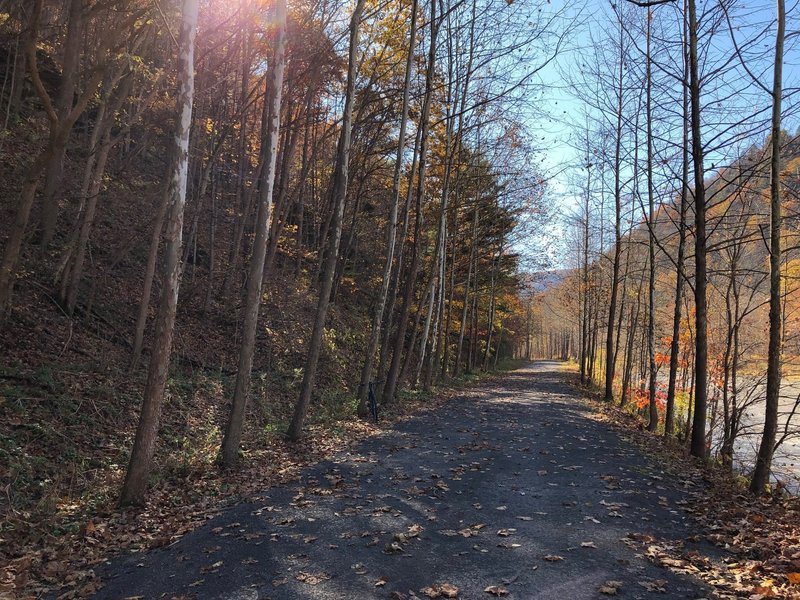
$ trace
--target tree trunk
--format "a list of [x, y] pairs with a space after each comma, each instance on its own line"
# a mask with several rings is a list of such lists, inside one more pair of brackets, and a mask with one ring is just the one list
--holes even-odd
[[237, 461], [249, 390], [262, 292], [263, 277], [272, 209], [272, 201], [277, 159], [277, 149], [280, 132], [280, 114], [284, 72], [286, 61], [286, 41], [287, 5], [285, 0], [278, 0], [274, 9], [275, 43], [273, 63], [269, 77], [263, 113], [266, 124], [266, 136], [262, 143], [262, 179], [260, 183], [254, 246], [249, 268], [237, 374], [231, 410], [222, 445], [221, 457], [223, 466], [232, 467]]
[[648, 286], [648, 330], [647, 334], [649, 369], [649, 417], [647, 429], [651, 431], [656, 431], [659, 419], [656, 396], [657, 388], [657, 375], [655, 355], [655, 283], [656, 275], [655, 252], [655, 215], [653, 173], [653, 143], [652, 120], [652, 69], [651, 46], [652, 9], [648, 8], [647, 15], [646, 38], [646, 92], [647, 182], [649, 215], [648, 240], [649, 279]]
[[[67, 120], [73, 106], [79, 66], [83, 33], [83, 0], [70, 0], [66, 39], [64, 43], [63, 62], [60, 85], [55, 107], [59, 122], [63, 123]], [[41, 243], [42, 249], [46, 249], [52, 240], [56, 227], [59, 209], [57, 194], [61, 186], [67, 138], [68, 134], [62, 137], [63, 143], [57, 144], [46, 167], [46, 176], [42, 199], [41, 225], [42, 229]]]
[[604, 401], [611, 402], [613, 398], [613, 386], [615, 373], [614, 354], [614, 321], [616, 314], [619, 280], [619, 273], [621, 250], [621, 172], [621, 149], [622, 143], [623, 99], [624, 55], [624, 28], [620, 17], [620, 32], [619, 41], [620, 51], [618, 77], [616, 125], [615, 131], [614, 178], [615, 219], [614, 224], [615, 240], [613, 265], [606, 340], [606, 356]]
[[590, 205], [591, 183], [591, 162], [587, 138], [587, 151], [586, 158], [587, 172], [586, 193], [584, 203], [583, 246], [582, 283], [581, 289], [583, 301], [581, 321], [581, 343], [580, 366], [580, 380], [582, 385], [589, 383], [587, 379], [589, 346], [589, 282], [589, 271]]
[[387, 374], [383, 397], [384, 402], [392, 402], [395, 397], [403, 350], [419, 262], [419, 254], [422, 232], [423, 216], [422, 212], [427, 160], [427, 152], [431, 97], [433, 93], [436, 50], [436, 41], [439, 25], [436, 18], [436, 2], [431, 2], [430, 33], [430, 42], [423, 105], [420, 117], [420, 135], [419, 168], [417, 188], [414, 244], [407, 277], [403, 291], [403, 299], [394, 346], [391, 363]]
[[765, 420], [755, 468], [750, 484], [750, 491], [757, 494], [764, 493], [769, 482], [777, 432], [781, 372], [782, 330], [780, 265], [781, 257], [781, 159], [780, 155], [782, 80], [785, 26], [785, 9], [784, 0], [777, 0], [777, 27], [775, 47], [771, 141], [770, 222], [770, 287], [768, 356], [765, 407]]
[[690, 81], [692, 148], [695, 188], [694, 193], [695, 233], [695, 343], [696, 347], [695, 360], [695, 393], [690, 452], [696, 457], [707, 458], [706, 437], [708, 358], [707, 319], [707, 268], [706, 205], [704, 181], [703, 150], [701, 135], [700, 96], [700, 78], [698, 62], [698, 28], [696, 10], [696, 0], [688, 0], [689, 25]]
[[468, 265], [467, 278], [464, 287], [464, 293], [456, 355], [453, 368], [453, 373], [456, 378], [461, 374], [461, 360], [468, 313], [469, 299], [469, 292], [472, 281], [473, 271], [473, 258], [476, 250], [477, 242], [478, 206], [477, 196], [474, 201], [472, 225], [472, 239], [468, 261]]
[[176, 309], [180, 283], [180, 257], [188, 168], [189, 135], [191, 126], [194, 89], [194, 43], [198, 14], [199, 0], [184, 0], [179, 46], [176, 134], [174, 140], [169, 177], [169, 206], [166, 235], [166, 254], [164, 278], [153, 346], [140, 416], [133, 447], [120, 499], [120, 505], [142, 504], [145, 493], [158, 430], [165, 386], [168, 375]]
[[[684, 278], [685, 245], [686, 239], [686, 211], [688, 203], [689, 187], [689, 140], [688, 136], [689, 110], [689, 102], [687, 86], [683, 84], [683, 124], [682, 147], [682, 173], [678, 232], [679, 236], [676, 266], [676, 282], [674, 306], [672, 336], [670, 347], [669, 380], [666, 402], [665, 429], [664, 436], [671, 436], [674, 432], [676, 386], [680, 345], [680, 339]], [[684, 82], [688, 75], [688, 53], [684, 47]], [[686, 30], [687, 26], [684, 19], [684, 46], [687, 40]]]
[[350, 42], [348, 64], [347, 84], [341, 134], [339, 140], [332, 192], [332, 202], [334, 213], [328, 248], [321, 275], [320, 294], [299, 396], [292, 421], [287, 432], [288, 439], [295, 440], [300, 438], [311, 395], [319, 357], [322, 345], [322, 339], [337, 261], [348, 181], [348, 174], [352, 128], [354, 93], [358, 62], [357, 58], [361, 17], [365, 0], [357, 0], [350, 22]]
[[[392, 345], [392, 327], [395, 314], [395, 307], [397, 299], [397, 292], [402, 272], [405, 246], [405, 242], [410, 222], [410, 207], [414, 188], [413, 184], [416, 172], [420, 145], [421, 129], [418, 128], [412, 156], [412, 161], [408, 179], [409, 182], [403, 212], [402, 230], [399, 236], [400, 243], [396, 245], [396, 264], [392, 271], [391, 279], [388, 296], [388, 304], [386, 308], [383, 326], [378, 365], [378, 377], [386, 372], [386, 365]], [[383, 386], [380, 382], [378, 386], [379, 392], [378, 397], [383, 397]]]

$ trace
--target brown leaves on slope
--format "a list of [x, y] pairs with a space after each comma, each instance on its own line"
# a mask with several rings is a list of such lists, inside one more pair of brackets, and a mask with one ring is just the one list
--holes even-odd
[[[66, 597], [88, 595], [99, 585], [91, 568], [112, 554], [123, 550], [155, 548], [169, 544], [208, 521], [224, 505], [266, 490], [273, 486], [294, 481], [302, 469], [362, 440], [378, 430], [359, 421], [338, 424], [347, 430], [337, 436], [322, 427], [311, 427], [301, 446], [292, 445], [275, 435], [259, 449], [244, 453], [239, 471], [227, 473], [214, 468], [182, 478], [167, 478], [148, 494], [146, 505], [140, 509], [117, 510], [112, 504], [100, 507], [92, 513], [83, 511], [83, 525], [73, 531], [46, 532], [22, 545], [14, 546], [6, 533], [4, 543], [9, 550], [0, 554], [0, 597], [35, 597], [46, 591], [63, 586], [69, 588]], [[72, 523], [80, 514], [73, 514], [68, 517]]]

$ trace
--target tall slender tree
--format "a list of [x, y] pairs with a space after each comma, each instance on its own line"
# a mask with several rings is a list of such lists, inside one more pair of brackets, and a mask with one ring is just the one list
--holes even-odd
[[410, 100], [410, 86], [416, 40], [418, 0], [411, 0], [411, 18], [409, 34], [408, 51], [406, 58], [403, 91], [403, 96], [397, 146], [392, 183], [391, 201], [386, 234], [386, 255], [379, 294], [375, 306], [371, 325], [370, 336], [368, 341], [358, 389], [358, 415], [363, 418], [367, 415], [367, 404], [368, 386], [372, 376], [374, 361], [380, 335], [380, 329], [383, 319], [392, 276], [392, 269], [395, 258], [395, 248], [397, 237], [398, 208], [400, 203], [402, 167], [405, 149]]
[[276, 173], [277, 151], [280, 134], [281, 103], [286, 56], [286, 38], [287, 10], [286, 0], [277, 0], [274, 9], [274, 21], [275, 34], [273, 59], [267, 83], [267, 95], [263, 110], [265, 121], [266, 136], [262, 143], [261, 159], [262, 163], [256, 224], [256, 235], [250, 263], [245, 298], [245, 304], [237, 374], [231, 410], [222, 445], [222, 464], [227, 467], [233, 466], [237, 459], [243, 427], [251, 376], [259, 313], [262, 297], [263, 278], [272, 210], [272, 198]]
[[699, 70], [698, 27], [696, 0], [687, 0], [688, 8], [690, 116], [692, 143], [692, 155], [694, 175], [694, 202], [695, 224], [694, 236], [695, 270], [695, 389], [690, 451], [693, 456], [703, 458], [707, 456], [706, 440], [708, 365], [708, 313], [707, 290], [708, 280], [707, 263], [706, 204], [704, 173], [704, 151], [701, 134], [701, 78]]
[[155, 445], [170, 362], [177, 302], [179, 293], [181, 267], [180, 262], [184, 209], [185, 205], [189, 162], [189, 143], [194, 95], [194, 43], [197, 26], [199, 0], [184, 0], [178, 48], [176, 110], [175, 132], [168, 175], [169, 184], [166, 192], [168, 200], [164, 278], [142, 407], [133, 447], [120, 499], [122, 505], [143, 503]]
[[298, 440], [302, 433], [303, 423], [310, 403], [317, 366], [322, 347], [322, 341], [336, 268], [340, 243], [345, 201], [347, 193], [353, 118], [353, 107], [358, 64], [358, 53], [360, 26], [365, 0], [357, 0], [350, 21], [350, 35], [347, 78], [342, 125], [338, 145], [332, 192], [333, 220], [321, 272], [320, 292], [299, 397], [295, 407], [294, 415], [287, 431], [287, 436], [292, 440]]
[[777, 0], [775, 50], [772, 93], [770, 180], [770, 238], [769, 261], [769, 331], [765, 419], [754, 472], [750, 484], [750, 489], [753, 493], [762, 494], [769, 482], [777, 432], [779, 400], [781, 380], [782, 326], [781, 287], [781, 232], [782, 226], [781, 201], [781, 111], [783, 80], [783, 65], [786, 15], [784, 0]]
[[419, 125], [420, 129], [420, 138], [416, 192], [416, 206], [414, 239], [411, 258], [403, 290], [402, 302], [396, 334], [394, 340], [392, 357], [383, 392], [383, 402], [390, 402], [394, 400], [397, 388], [412, 300], [420, 259], [420, 249], [423, 220], [422, 210], [427, 164], [428, 138], [431, 100], [433, 91], [437, 40], [439, 25], [436, 14], [436, 0], [431, 3], [429, 24], [430, 30], [430, 39], [428, 53], [428, 62], [426, 66], [425, 89]]

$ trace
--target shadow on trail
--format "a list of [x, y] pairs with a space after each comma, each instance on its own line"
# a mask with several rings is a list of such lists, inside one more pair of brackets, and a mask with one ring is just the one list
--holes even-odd
[[391, 592], [420, 594], [421, 588], [446, 582], [460, 588], [459, 598], [484, 598], [486, 586], [503, 586], [513, 598], [599, 598], [599, 587], [609, 580], [619, 581], [618, 598], [639, 598], [649, 594], [643, 586], [658, 583], [670, 598], [702, 598], [708, 593], [700, 584], [649, 564], [629, 536], [678, 543], [692, 534], [679, 505], [686, 492], [603, 424], [588, 418], [578, 390], [567, 385], [557, 363], [542, 362], [480, 386], [440, 408], [404, 422], [397, 429], [363, 442], [354, 450], [305, 470], [298, 484], [271, 489], [256, 501], [233, 506], [171, 547], [117, 559], [97, 570], [106, 585], [96, 597], [304, 599], [388, 598]]

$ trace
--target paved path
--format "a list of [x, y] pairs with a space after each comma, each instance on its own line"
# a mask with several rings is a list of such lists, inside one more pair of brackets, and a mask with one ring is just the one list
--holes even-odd
[[452, 594], [446, 583], [459, 589], [458, 599], [492, 599], [486, 588], [495, 585], [508, 591], [508, 598], [569, 600], [608, 598], [599, 591], [608, 580], [618, 582], [616, 598], [702, 598], [710, 595], [697, 583], [648, 563], [638, 545], [620, 541], [630, 534], [650, 535], [660, 540], [681, 540], [693, 534], [678, 505], [685, 491], [604, 424], [594, 421], [555, 363], [541, 362], [509, 375], [400, 426], [393, 432], [368, 440], [356, 450], [308, 470], [298, 484], [270, 490], [256, 502], [234, 506], [169, 548], [121, 558], [97, 569], [105, 585], [97, 598], [303, 599], [423, 598], [426, 586]]

